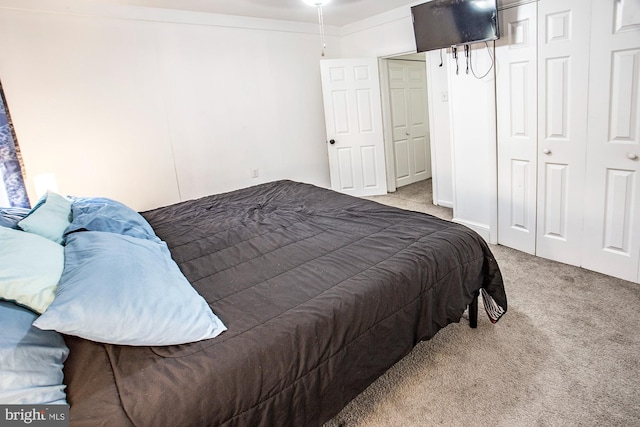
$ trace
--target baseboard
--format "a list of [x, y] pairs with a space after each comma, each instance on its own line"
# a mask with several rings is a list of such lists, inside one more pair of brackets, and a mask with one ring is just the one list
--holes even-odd
[[490, 237], [490, 228], [488, 225], [474, 222], [458, 218], [453, 218], [452, 221], [459, 224], [463, 225], [473, 230], [481, 236], [485, 241], [489, 243], [491, 242]]

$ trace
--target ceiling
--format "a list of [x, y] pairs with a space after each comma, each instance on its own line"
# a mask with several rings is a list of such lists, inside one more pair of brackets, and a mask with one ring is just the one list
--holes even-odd
[[[193, 11], [199, 12], [247, 16], [253, 17], [316, 23], [318, 19], [317, 9], [306, 4], [301, 0], [105, 0], [108, 2], [136, 6]], [[416, 1], [406, 0], [332, 0], [323, 7], [324, 24], [328, 25], [341, 26], [403, 6], [416, 3]]]

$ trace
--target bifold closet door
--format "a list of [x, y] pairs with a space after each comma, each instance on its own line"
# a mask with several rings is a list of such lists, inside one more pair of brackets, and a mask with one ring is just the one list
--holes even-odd
[[390, 107], [391, 111], [392, 137], [394, 151], [396, 188], [431, 178], [431, 164], [427, 99], [426, 67], [425, 62], [417, 61], [389, 60], [387, 64], [388, 70]]
[[591, 44], [587, 164], [586, 177], [587, 194], [585, 201], [583, 267], [639, 283], [640, 232], [640, 96], [640, 2], [636, 0], [593, 0], [591, 29], [592, 33]]
[[536, 255], [574, 265], [581, 264], [584, 198], [585, 192], [585, 163], [587, 132], [587, 109], [588, 99], [591, 2], [583, 0], [540, 0], [538, 7], [538, 178]]
[[536, 194], [537, 160], [537, 76], [536, 3], [505, 9], [499, 13], [499, 25], [503, 36], [496, 42], [496, 80], [498, 152], [498, 243], [535, 255], [536, 241]]

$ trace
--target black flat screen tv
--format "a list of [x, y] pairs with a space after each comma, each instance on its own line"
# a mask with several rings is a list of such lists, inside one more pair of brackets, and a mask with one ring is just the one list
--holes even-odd
[[497, 10], [497, 0], [432, 0], [432, 1], [411, 7], [417, 51], [420, 52], [479, 42], [499, 39], [499, 34]]

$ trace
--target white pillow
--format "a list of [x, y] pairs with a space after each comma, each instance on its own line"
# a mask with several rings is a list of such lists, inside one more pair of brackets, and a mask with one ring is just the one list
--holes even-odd
[[0, 226], [0, 298], [14, 301], [39, 313], [44, 312], [54, 299], [56, 288], [62, 273], [64, 265], [64, 247], [39, 235]]
[[18, 226], [23, 230], [32, 233], [40, 235], [62, 245], [64, 239], [64, 232], [70, 223], [71, 211], [71, 201], [60, 195], [49, 191], [36, 205], [25, 218], [18, 222]]

